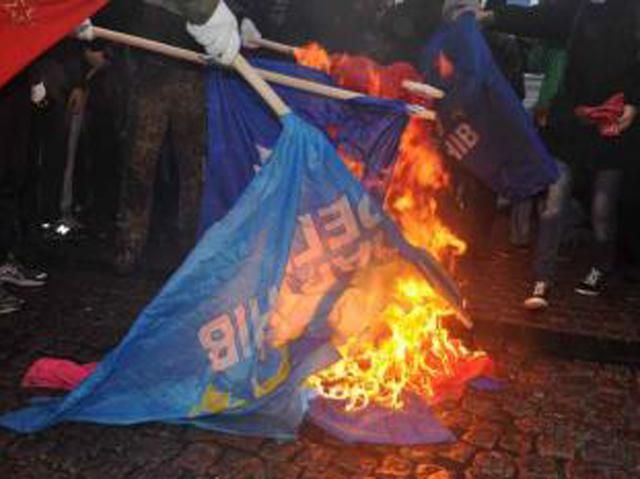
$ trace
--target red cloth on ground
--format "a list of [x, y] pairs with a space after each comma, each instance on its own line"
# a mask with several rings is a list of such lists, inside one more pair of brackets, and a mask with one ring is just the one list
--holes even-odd
[[574, 110], [577, 116], [598, 127], [601, 136], [608, 137], [618, 136], [621, 134], [620, 127], [618, 122], [624, 111], [625, 101], [625, 97], [623, 93], [617, 93], [602, 104], [597, 106], [579, 106]]
[[67, 360], [52, 358], [43, 358], [32, 364], [22, 380], [22, 388], [38, 388], [60, 390], [71, 391], [89, 376], [93, 373], [98, 363], [89, 363], [83, 365]]
[[463, 395], [468, 383], [473, 380], [482, 377], [492, 378], [495, 373], [495, 366], [493, 360], [487, 356], [482, 356], [458, 361], [454, 366], [454, 373], [449, 377], [444, 377], [434, 382], [433, 386], [436, 394], [429, 403], [433, 405], [449, 400], [459, 400]]

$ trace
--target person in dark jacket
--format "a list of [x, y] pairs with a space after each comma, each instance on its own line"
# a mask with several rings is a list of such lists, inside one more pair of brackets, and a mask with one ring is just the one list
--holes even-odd
[[[509, 6], [490, 11], [484, 11], [466, 1], [452, 2], [452, 8], [475, 11], [479, 20], [493, 29], [552, 40], [567, 48], [568, 58], [564, 87], [554, 100], [549, 113], [549, 126], [563, 137], [566, 148], [561, 154], [575, 168], [588, 169], [593, 179], [591, 194], [592, 223], [596, 246], [590, 271], [576, 289], [579, 294], [596, 296], [603, 290], [605, 277], [614, 266], [619, 200], [625, 168], [635, 160], [635, 147], [638, 143], [638, 125], [636, 119], [640, 102], [640, 2], [633, 0], [568, 0], [543, 4], [537, 7], [526, 8]], [[604, 136], [598, 127], [577, 116], [576, 109], [581, 106], [600, 106], [619, 92], [624, 94], [624, 106], [615, 122], [618, 135]]]
[[11, 294], [4, 287], [4, 283], [20, 287], [38, 287], [46, 284], [47, 274], [27, 267], [17, 260], [14, 255], [21, 244], [26, 232], [25, 218], [27, 214], [24, 202], [24, 192], [28, 188], [29, 152], [33, 105], [41, 109], [46, 107], [49, 95], [41, 76], [33, 69], [21, 73], [0, 89], [0, 316], [18, 311], [24, 302]]

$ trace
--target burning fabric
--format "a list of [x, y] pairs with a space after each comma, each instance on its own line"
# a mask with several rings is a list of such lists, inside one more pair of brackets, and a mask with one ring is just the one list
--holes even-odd
[[298, 63], [328, 72], [339, 85], [382, 97], [419, 102], [419, 98], [402, 87], [405, 80], [420, 82], [424, 79], [447, 92], [446, 96], [435, 103], [443, 129], [442, 135], [444, 148], [448, 156], [456, 160], [496, 192], [508, 198], [525, 198], [539, 193], [549, 186], [558, 176], [557, 166], [540, 139], [533, 124], [510, 85], [499, 70], [485, 41], [472, 15], [464, 15], [456, 21], [444, 24], [433, 36], [425, 47], [422, 57], [422, 74], [404, 62], [383, 67], [366, 58], [341, 54], [329, 55], [320, 45], [312, 44], [295, 50]]
[[533, 124], [513, 90], [498, 68], [472, 14], [465, 14], [454, 22], [446, 23], [431, 38], [424, 51], [421, 64], [423, 72], [431, 83], [447, 91], [447, 96], [436, 105], [443, 128], [444, 147], [448, 155], [459, 162], [496, 192], [506, 197], [515, 199], [530, 197], [543, 191], [558, 178], [557, 165], [543, 144]]
[[[340, 324], [354, 309], [345, 298], [369, 288], [368, 278], [353, 279], [353, 274], [366, 268], [387, 269], [392, 261], [412, 263], [417, 284], [427, 279], [451, 313], [461, 307], [461, 298], [453, 282], [435, 260], [404, 242], [399, 231], [345, 168], [323, 135], [290, 115], [268, 161], [225, 219], [211, 227], [185, 263], [142, 314], [122, 343], [100, 363], [94, 373], [65, 398], [54, 400], [2, 417], [0, 424], [18, 431], [33, 431], [67, 420], [119, 424], [159, 421], [189, 423], [222, 431], [284, 438], [293, 436], [308, 406], [309, 389], [299, 387], [308, 378], [340, 358], [334, 343], [340, 347], [351, 334], [366, 335], [372, 341], [382, 341], [391, 331], [373, 322], [367, 331], [355, 331], [352, 325]], [[383, 310], [378, 298], [366, 309], [369, 314]]]
[[[55, 378], [66, 388], [70, 378], [85, 379], [67, 396], [1, 417], [0, 424], [19, 431], [35, 431], [63, 421], [83, 421], [116, 424], [131, 424], [152, 421], [186, 423], [229, 433], [291, 438], [310, 407], [313, 420], [345, 440], [412, 444], [445, 441], [453, 438], [429, 413], [429, 404], [459, 394], [468, 380], [491, 371], [491, 363], [485, 354], [470, 351], [444, 329], [443, 320], [461, 315], [462, 299], [456, 286], [438, 260], [448, 263], [464, 252], [465, 245], [439, 220], [435, 194], [447, 186], [448, 180], [423, 125], [412, 121], [405, 130], [405, 111], [392, 101], [320, 102], [312, 106], [307, 95], [280, 90], [298, 114], [326, 131], [324, 135], [291, 114], [281, 127], [245, 85], [227, 73], [213, 72], [210, 91], [211, 157], [202, 239], [185, 263], [140, 316], [123, 342], [93, 369], [92, 365]], [[229, 196], [212, 209], [212, 177], [238, 173]], [[383, 204], [350, 174], [344, 163], [361, 173], [361, 180], [383, 199]], [[33, 370], [28, 384], [44, 384]]]
[[[209, 82], [209, 160], [206, 172], [204, 197], [202, 207], [202, 225], [204, 230], [225, 216], [258, 171], [270, 157], [272, 149], [280, 134], [281, 125], [254, 93], [244, 85], [242, 80], [231, 74], [218, 70], [212, 72]], [[401, 103], [364, 98], [348, 101], [334, 100], [290, 88], [275, 86], [276, 90], [299, 117], [325, 132], [343, 159], [349, 163], [353, 172], [365, 183], [372, 186], [379, 185], [393, 165], [407, 120], [406, 110]], [[325, 73], [288, 63], [262, 60], [253, 62], [256, 66], [281, 73], [325, 84], [334, 84]]]

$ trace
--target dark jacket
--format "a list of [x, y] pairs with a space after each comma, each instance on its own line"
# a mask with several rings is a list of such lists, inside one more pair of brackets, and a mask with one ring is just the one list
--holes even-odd
[[442, 0], [407, 0], [402, 3], [392, 7], [385, 12], [381, 22], [381, 28], [388, 50], [386, 54], [385, 62], [389, 63], [395, 61], [407, 61], [418, 65], [420, 53], [426, 42], [441, 24]]
[[567, 47], [569, 56], [563, 98], [569, 108], [580, 104], [593, 105], [600, 104], [617, 92], [624, 91], [628, 103], [640, 106], [640, 2], [633, 0], [608, 0], [602, 4], [592, 3], [588, 0], [565, 0], [532, 8], [508, 7], [496, 9], [495, 29], [522, 35], [550, 39]]
[[618, 92], [624, 92], [627, 103], [640, 107], [640, 3], [636, 0], [607, 0], [603, 3], [593, 3], [589, 0], [563, 0], [532, 8], [505, 7], [495, 10], [495, 29], [551, 40], [568, 50], [568, 60], [564, 83], [551, 105], [549, 119], [549, 134], [554, 140], [557, 154], [574, 163], [578, 162], [592, 169], [622, 168], [634, 160], [638, 140], [639, 120], [619, 137], [609, 138], [601, 137], [596, 127], [583, 124], [575, 115], [575, 108], [580, 105], [599, 105]]

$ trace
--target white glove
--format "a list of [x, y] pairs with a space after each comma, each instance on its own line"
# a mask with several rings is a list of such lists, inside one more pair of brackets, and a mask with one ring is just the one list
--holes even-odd
[[240, 33], [241, 31], [242, 46], [245, 48], [249, 48], [253, 49], [260, 47], [253, 42], [262, 39], [262, 35], [252, 20], [248, 18], [244, 18], [241, 24]]
[[31, 91], [31, 100], [33, 104], [38, 105], [42, 103], [45, 99], [47, 94], [45, 86], [43, 82], [41, 82], [32, 86]]
[[77, 39], [84, 41], [93, 41], [95, 38], [95, 34], [94, 30], [93, 25], [90, 19], [86, 19], [79, 26], [75, 28], [74, 32]]
[[187, 30], [195, 39], [198, 43], [202, 45], [209, 56], [219, 63], [226, 65], [231, 64], [238, 54], [240, 49], [241, 43], [240, 36], [238, 30], [238, 23], [236, 18], [224, 1], [220, 2], [210, 19], [205, 23], [201, 25], [197, 25], [190, 23], [187, 24]]
[[460, 15], [471, 12], [477, 17], [482, 8], [480, 0], [445, 0], [442, 10], [442, 16], [445, 21], [455, 21]]

